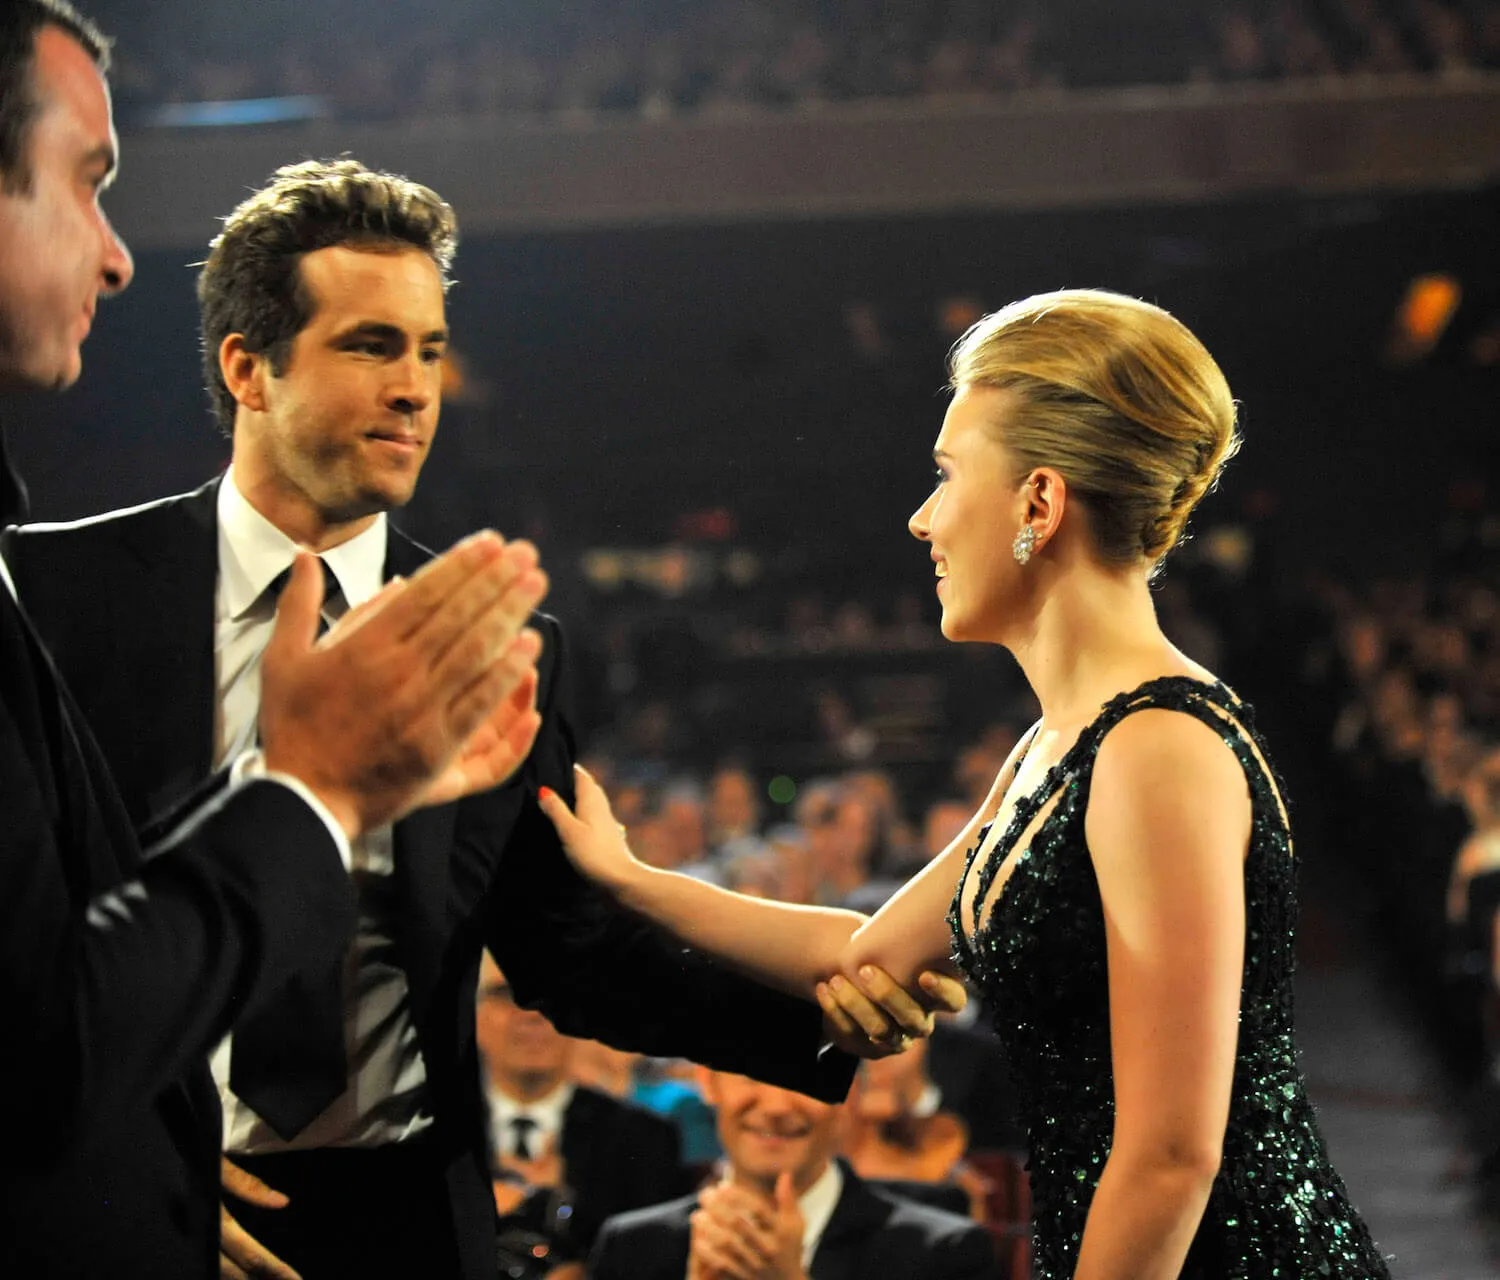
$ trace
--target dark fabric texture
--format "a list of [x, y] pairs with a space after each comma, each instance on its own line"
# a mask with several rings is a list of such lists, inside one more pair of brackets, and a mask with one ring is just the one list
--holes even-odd
[[[6, 814], [0, 829], [0, 988], [7, 1010], [7, 1052], [0, 1056], [0, 1092], [12, 1103], [0, 1165], [0, 1273], [7, 1276], [149, 1278], [217, 1275], [218, 1104], [203, 1059], [239, 1011], [301, 967], [325, 963], [344, 949], [354, 924], [354, 900], [333, 840], [316, 815], [288, 789], [262, 781], [217, 796], [144, 856], [89, 727], [9, 592], [0, 589], [0, 779]], [[282, 833], [275, 849], [262, 848], [266, 828]]]
[[575, 1255], [587, 1257], [605, 1220], [621, 1212], [664, 1202], [688, 1190], [687, 1173], [680, 1162], [680, 1144], [676, 1128], [670, 1120], [592, 1089], [578, 1087], [566, 1112], [559, 1141], [566, 1183], [572, 1194], [572, 1215], [568, 1242]]
[[[440, 1155], [434, 1143], [420, 1139], [370, 1150], [324, 1149], [239, 1158], [241, 1167], [288, 1196], [291, 1204], [281, 1209], [263, 1209], [229, 1200], [230, 1211], [252, 1236], [310, 1280], [453, 1280], [463, 1274], [456, 1249]], [[321, 1230], [307, 1230], [309, 1221], [323, 1225]]]
[[1252, 837], [1245, 865], [1246, 937], [1238, 1044], [1222, 1164], [1182, 1274], [1185, 1280], [1266, 1280], [1278, 1276], [1384, 1279], [1388, 1271], [1328, 1157], [1304, 1088], [1292, 1035], [1296, 865], [1264, 743], [1255, 734], [1251, 709], [1222, 685], [1175, 677], [1157, 680], [1112, 700], [1028, 798], [1021, 799], [1003, 836], [977, 874], [980, 903], [1023, 832], [1052, 803], [972, 939], [960, 927], [956, 895], [952, 917], [956, 958], [981, 992], [1007, 1049], [1029, 1135], [1036, 1280], [1066, 1280], [1074, 1271], [1087, 1213], [1110, 1149], [1114, 1118], [1106, 938], [1101, 899], [1084, 833], [1093, 767], [1101, 741], [1124, 717], [1152, 707], [1192, 715], [1220, 735], [1244, 769], [1252, 805]]

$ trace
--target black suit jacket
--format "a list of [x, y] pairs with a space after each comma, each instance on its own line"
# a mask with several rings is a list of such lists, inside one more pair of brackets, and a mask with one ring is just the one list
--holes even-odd
[[[972, 1220], [871, 1189], [841, 1161], [845, 1185], [809, 1267], [810, 1280], [867, 1280], [871, 1277], [898, 1277], [902, 1280], [999, 1280], [996, 1254], [987, 1232]], [[690, 1241], [690, 1216], [696, 1205], [695, 1195], [655, 1207], [623, 1214], [606, 1222], [590, 1261], [589, 1280], [682, 1280], [687, 1273]]]
[[[606, 1219], [628, 1210], [661, 1203], [679, 1195], [692, 1184], [680, 1158], [680, 1140], [673, 1122], [644, 1108], [585, 1086], [577, 1086], [564, 1114], [557, 1147], [563, 1161], [565, 1189], [563, 1196], [571, 1210], [567, 1219], [566, 1238], [559, 1242], [569, 1256], [586, 1257]], [[511, 1216], [517, 1225], [547, 1234], [554, 1228], [536, 1217], [534, 1202]]]
[[[649, 1054], [682, 1056], [832, 1100], [843, 1097], [853, 1076], [853, 1061], [837, 1053], [820, 1053], [821, 1015], [815, 1004], [785, 997], [720, 968], [620, 907], [574, 873], [534, 796], [545, 783], [571, 800], [574, 748], [561, 629], [553, 618], [538, 614], [532, 621], [543, 636], [538, 701], [544, 719], [536, 744], [516, 778], [492, 792], [415, 813], [395, 826], [396, 944], [409, 981], [411, 1010], [428, 1074], [428, 1105], [434, 1117], [467, 1278], [493, 1280], [494, 1217], [473, 1013], [480, 951], [488, 945], [521, 1004], [542, 1010], [561, 1031]], [[217, 566], [217, 481], [185, 495], [67, 526], [31, 526], [11, 533], [6, 553], [22, 596], [95, 727], [134, 823], [149, 825], [211, 779], [215, 693], [213, 634]], [[410, 576], [430, 557], [428, 552], [392, 528], [385, 572]]]
[[586, 1256], [606, 1219], [628, 1210], [658, 1204], [682, 1193], [690, 1185], [680, 1159], [680, 1142], [675, 1124], [666, 1118], [581, 1085], [576, 1089], [564, 1116], [559, 1143], [566, 1183], [574, 1194], [570, 1243], [581, 1256]]
[[[145, 859], [94, 738], [9, 591], [0, 585], [0, 994], [5, 1012], [5, 1050], [0, 1055], [0, 1094], [8, 1103], [0, 1159], [0, 1275], [22, 1277], [207, 1277], [217, 1274], [219, 1107], [204, 1057], [239, 1011], [300, 967], [334, 964], [353, 930], [356, 906], [332, 836], [307, 805], [286, 788], [264, 780], [217, 796]], [[124, 683], [135, 677], [121, 654], [110, 660]], [[280, 833], [274, 848], [264, 847], [267, 828]]]

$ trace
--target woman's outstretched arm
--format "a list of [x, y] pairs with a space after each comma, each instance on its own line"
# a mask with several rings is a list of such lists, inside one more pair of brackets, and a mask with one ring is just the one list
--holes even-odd
[[[579, 870], [609, 890], [625, 905], [653, 919], [692, 946], [720, 958], [765, 983], [806, 999], [816, 998], [818, 984], [845, 969], [853, 978], [865, 964], [883, 969], [910, 991], [923, 971], [951, 972], [946, 914], [963, 861], [963, 836], [910, 882], [871, 920], [853, 911], [777, 902], [738, 894], [677, 873], [650, 867], [632, 856], [600, 786], [580, 768], [576, 815], [551, 791], [541, 797], [542, 810], [552, 820], [569, 855]], [[880, 925], [874, 941], [863, 929]]]

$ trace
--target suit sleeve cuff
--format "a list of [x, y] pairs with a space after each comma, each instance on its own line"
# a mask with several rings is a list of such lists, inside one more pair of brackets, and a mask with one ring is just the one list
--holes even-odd
[[263, 751], [252, 748], [241, 753], [230, 766], [229, 781], [231, 788], [243, 782], [256, 779], [274, 782], [291, 790], [306, 803], [324, 824], [337, 849], [346, 872], [352, 869], [352, 855], [349, 839], [341, 824], [310, 788], [294, 775], [266, 769]]

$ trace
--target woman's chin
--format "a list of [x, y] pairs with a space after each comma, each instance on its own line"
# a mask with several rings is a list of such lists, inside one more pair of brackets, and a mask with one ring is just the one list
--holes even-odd
[[974, 643], [1004, 643], [996, 634], [993, 625], [986, 626], [951, 610], [945, 609], [940, 622], [940, 630], [945, 639], [953, 642]]

